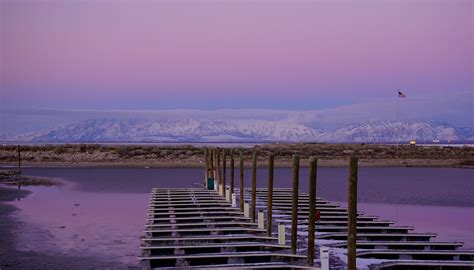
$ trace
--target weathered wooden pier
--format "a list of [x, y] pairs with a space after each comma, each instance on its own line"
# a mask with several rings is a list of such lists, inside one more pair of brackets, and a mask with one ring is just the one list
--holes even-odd
[[[202, 188], [156, 188], [152, 190], [146, 227], [142, 245], [143, 255], [140, 259], [149, 268], [223, 268], [238, 269], [277, 268], [294, 269], [303, 268], [338, 269], [474, 269], [474, 251], [459, 250], [463, 243], [433, 241], [437, 234], [431, 233], [412, 233], [413, 227], [395, 225], [393, 221], [383, 220], [357, 211], [357, 158], [352, 158], [350, 162], [348, 193], [348, 209], [316, 196], [317, 185], [317, 158], [310, 158], [310, 181], [309, 194], [299, 190], [299, 159], [296, 155], [293, 160], [293, 188], [273, 188], [273, 154], [268, 157], [268, 188], [256, 188], [257, 151], [252, 155], [252, 175], [250, 188], [244, 187], [243, 157], [240, 152], [239, 171], [239, 187], [234, 187], [234, 157], [232, 152], [226, 152], [221, 149], [205, 149], [205, 183]], [[227, 158], [230, 154], [230, 184], [226, 180]]]
[[146, 244], [142, 248], [147, 256], [140, 258], [149, 262], [151, 268], [158, 267], [184, 267], [207, 268], [211, 267], [224, 268], [278, 268], [291, 266], [295, 268], [304, 268], [304, 256], [288, 253], [289, 246], [278, 242], [278, 238], [266, 236], [266, 230], [260, 227], [236, 207], [232, 205], [215, 191], [211, 191], [200, 188], [190, 188], [186, 189], [154, 189], [150, 201], [148, 224], [146, 228], [147, 237], [142, 239]]

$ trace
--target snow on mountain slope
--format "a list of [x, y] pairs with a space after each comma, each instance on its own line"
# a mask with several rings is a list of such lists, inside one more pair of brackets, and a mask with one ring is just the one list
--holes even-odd
[[315, 136], [315, 131], [312, 129], [300, 124], [279, 121], [251, 120], [242, 120], [225, 122], [221, 121], [199, 121], [192, 119], [173, 121], [126, 120], [88, 120], [56, 128], [46, 131], [29, 133], [18, 136], [16, 139], [22, 141], [197, 141], [226, 140], [237, 141], [242, 140], [247, 141], [251, 140], [264, 141], [270, 140], [293, 141], [311, 141]]
[[419, 121], [403, 122], [376, 121], [378, 122], [368, 122], [356, 125], [352, 125], [341, 128], [331, 132], [326, 132], [317, 137], [317, 141], [342, 142], [394, 142], [398, 140], [404, 142], [412, 140], [425, 141], [430, 141], [435, 139], [444, 140], [461, 140], [465, 139], [462, 133], [455, 128], [447, 124], [433, 121], [429, 121], [417, 122]]
[[285, 141], [294, 142], [298, 141], [321, 142], [395, 142], [399, 136], [402, 143], [410, 140], [429, 141], [434, 139], [445, 140], [464, 140], [469, 138], [465, 130], [457, 129], [449, 124], [431, 121], [393, 122], [384, 121], [370, 122], [348, 126], [332, 131], [326, 131], [316, 130], [299, 123], [285, 120], [243, 120], [217, 121], [192, 119], [172, 120], [131, 120], [100, 119], [96, 120], [86, 120], [45, 131], [35, 132], [20, 135], [11, 139], [21, 141], [60, 142], [127, 141], [158, 141], [165, 142], [188, 141], [228, 141], [232, 142], [239, 141]]

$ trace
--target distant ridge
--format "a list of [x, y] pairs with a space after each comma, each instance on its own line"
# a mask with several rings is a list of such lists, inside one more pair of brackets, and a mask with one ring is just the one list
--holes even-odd
[[347, 126], [334, 130], [318, 130], [299, 123], [292, 122], [287, 120], [241, 120], [219, 121], [188, 119], [168, 121], [150, 120], [134, 120], [96, 119], [82, 121], [43, 131], [27, 133], [15, 136], [4, 136], [1, 140], [8, 141], [41, 142], [184, 142], [188, 141], [197, 142], [252, 142], [263, 141], [286, 142], [363, 142], [372, 143], [395, 142], [400, 133], [400, 141], [405, 142], [412, 140], [429, 142], [433, 140], [448, 141], [469, 141], [474, 139], [474, 128], [456, 128], [446, 123], [434, 121], [412, 121], [408, 122], [376, 121]]

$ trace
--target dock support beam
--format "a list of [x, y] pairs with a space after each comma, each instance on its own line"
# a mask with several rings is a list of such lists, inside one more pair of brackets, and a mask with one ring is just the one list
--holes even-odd
[[357, 218], [357, 192], [358, 170], [358, 157], [350, 157], [350, 163], [348, 197], [348, 260], [348, 270], [356, 270], [356, 240]]
[[299, 171], [299, 156], [297, 155], [293, 155], [293, 179], [292, 202], [292, 214], [291, 237], [291, 252], [292, 254], [296, 254], [297, 246], [297, 233], [298, 211], [298, 193]]
[[310, 157], [309, 166], [309, 206], [308, 229], [308, 247], [307, 251], [308, 265], [313, 267], [314, 263], [315, 243], [315, 233], [316, 211], [316, 195], [317, 173], [317, 158], [313, 157]]
[[251, 215], [252, 222], [255, 223], [256, 219], [256, 182], [257, 174], [256, 176], [257, 158], [257, 153], [256, 149], [253, 150], [252, 159], [252, 185], [251, 204], [252, 204]]
[[244, 209], [244, 163], [243, 154], [242, 150], [240, 150], [239, 157], [239, 163], [240, 189], [240, 208], [242, 212]]
[[270, 154], [269, 158], [268, 185], [267, 214], [267, 236], [271, 238], [272, 230], [272, 211], [273, 197], [273, 193], [274, 163], [274, 155]]

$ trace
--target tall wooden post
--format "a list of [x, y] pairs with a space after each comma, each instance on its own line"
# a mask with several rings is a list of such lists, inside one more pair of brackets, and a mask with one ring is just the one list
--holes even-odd
[[240, 150], [239, 157], [239, 167], [240, 185], [240, 206], [242, 212], [244, 209], [244, 163], [243, 152], [244, 151]]
[[225, 149], [223, 149], [223, 153], [222, 170], [222, 195], [224, 198], [228, 198], [226, 196], [226, 167], [227, 163], [226, 158], [227, 158], [227, 154]]
[[209, 149], [208, 157], [209, 161], [209, 169], [210, 169], [209, 173], [209, 177], [213, 178], [214, 180], [214, 174], [213, 169], [214, 171], [213, 162], [213, 149], [211, 149], [213, 148]]
[[292, 168], [293, 175], [293, 179], [292, 202], [292, 215], [291, 238], [291, 252], [292, 254], [296, 254], [297, 244], [297, 233], [298, 211], [298, 193], [299, 171], [299, 156], [297, 155], [293, 155], [293, 170]]
[[218, 192], [220, 192], [221, 184], [222, 186], [221, 180], [222, 182], [220, 166], [220, 148], [216, 148], [216, 175], [217, 181], [219, 185], [219, 189]]
[[20, 145], [17, 145], [17, 149], [18, 161], [18, 173], [21, 174], [21, 152]]
[[18, 173], [21, 174], [21, 152], [20, 145], [17, 145], [17, 149], [18, 161]]
[[349, 179], [348, 200], [348, 270], [356, 270], [356, 242], [357, 220], [357, 192], [358, 170], [358, 157], [350, 157], [350, 164]]
[[214, 180], [215, 178], [215, 174], [214, 169], [215, 171], [214, 162], [214, 149], [212, 148], [211, 147], [209, 155], [210, 171], [210, 178], [211, 176]]
[[274, 155], [270, 154], [269, 158], [268, 173], [268, 196], [267, 203], [268, 201], [267, 210], [267, 236], [271, 238], [272, 232], [272, 213], [273, 195], [274, 165]]
[[212, 157], [213, 163], [212, 162], [213, 168], [213, 177], [216, 181], [216, 182], [218, 181], [217, 170], [217, 165], [216, 167], [217, 159], [217, 149], [213, 149], [213, 153]]
[[205, 164], [204, 181], [204, 188], [207, 189], [207, 180], [209, 176], [209, 161], [208, 156], [209, 152], [208, 148], [204, 148], [204, 160]]
[[230, 194], [231, 197], [233, 193], [234, 195], [234, 187], [235, 175], [234, 168], [235, 170], [234, 161], [234, 157], [233, 152], [234, 151], [230, 150]]
[[257, 153], [256, 149], [253, 150], [252, 159], [252, 191], [251, 198], [252, 202], [251, 215], [252, 222], [255, 222], [256, 218], [256, 182], [257, 174], [256, 176], [257, 166]]
[[316, 211], [316, 196], [317, 174], [317, 158], [313, 157], [310, 157], [309, 166], [310, 164], [309, 171], [309, 206], [308, 229], [308, 247], [307, 251], [308, 265], [312, 266], [314, 265], [315, 241], [315, 233]]

